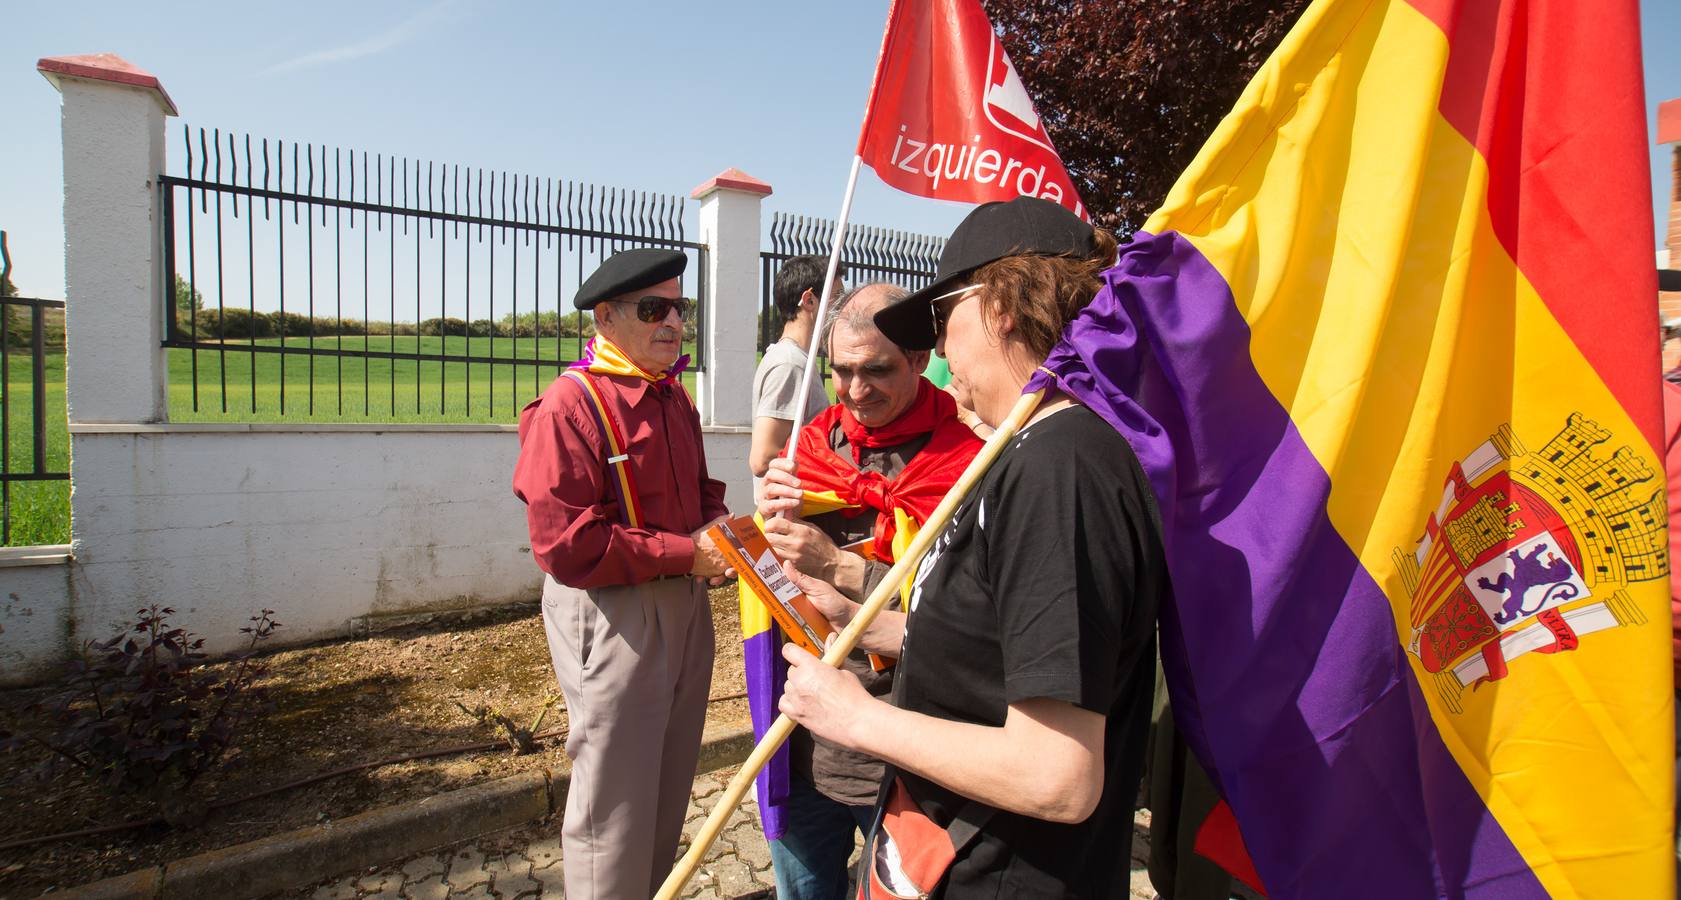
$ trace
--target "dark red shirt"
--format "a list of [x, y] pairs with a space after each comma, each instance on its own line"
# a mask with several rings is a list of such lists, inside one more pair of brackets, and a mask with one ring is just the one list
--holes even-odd
[[609, 445], [598, 427], [592, 402], [572, 377], [559, 377], [521, 412], [519, 427], [521, 448], [513, 479], [514, 494], [526, 503], [532, 551], [538, 565], [558, 582], [581, 589], [632, 584], [691, 571], [695, 551], [690, 533], [725, 513], [725, 484], [708, 476], [698, 415], [687, 394], [679, 386], [652, 384], [633, 376], [590, 374], [626, 441], [642, 514], [642, 528], [628, 528], [608, 473]]

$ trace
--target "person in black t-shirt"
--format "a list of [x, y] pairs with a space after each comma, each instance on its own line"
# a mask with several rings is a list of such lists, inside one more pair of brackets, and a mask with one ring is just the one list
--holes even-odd
[[[795, 648], [784, 651], [792, 666], [781, 709], [816, 734], [888, 761], [887, 798], [896, 784], [938, 826], [979, 823], [937, 885], [916, 885], [931, 896], [1104, 897], [1128, 892], [1132, 808], [1141, 772], [1152, 697], [1155, 615], [1169, 593], [1158, 514], [1146, 477], [1127, 443], [1092, 412], [1053, 390], [959, 509], [918, 568], [909, 613], [884, 612], [863, 635], [864, 648], [901, 657], [891, 706], [867, 695], [854, 678]], [[976, 208], [947, 242], [935, 284], [876, 314], [877, 327], [902, 346], [934, 346], [948, 358], [959, 399], [993, 427], [1003, 420], [1071, 317], [1097, 294], [1100, 273], [1115, 260], [1116, 241], [1048, 201], [1022, 198]], [[827, 585], [787, 568], [788, 573], [837, 626], [845, 626], [859, 607]]]

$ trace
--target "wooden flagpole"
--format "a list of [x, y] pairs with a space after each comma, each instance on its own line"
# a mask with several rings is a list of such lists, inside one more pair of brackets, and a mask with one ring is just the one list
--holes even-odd
[[[973, 489], [1008, 442], [1037, 409], [1045, 389], [1023, 394], [1007, 417], [981, 449], [912, 540], [903, 556], [899, 558], [861, 607], [851, 623], [835, 639], [823, 656], [824, 663], [837, 668], [857, 645], [863, 632], [889, 603], [968, 494]], [[780, 714], [725, 789], [695, 838], [655, 895], [658, 900], [674, 900], [690, 878], [759, 773], [797, 725], [787, 714]]]

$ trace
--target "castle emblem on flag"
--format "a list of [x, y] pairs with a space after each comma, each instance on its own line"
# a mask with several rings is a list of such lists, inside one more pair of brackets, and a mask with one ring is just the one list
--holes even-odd
[[1434, 676], [1447, 707], [1457, 714], [1463, 690], [1505, 678], [1513, 662], [1531, 653], [1550, 654], [1575, 650], [1586, 636], [1608, 628], [1645, 624], [1646, 618], [1624, 589], [1628, 584], [1668, 577], [1667, 518], [1661, 474], [1625, 446], [1605, 457], [1603, 447], [1613, 434], [1577, 412], [1542, 449], [1530, 452], [1506, 424], [1451, 469], [1440, 501], [1414, 549], [1397, 548], [1393, 557], [1410, 599], [1410, 633], [1402, 636], [1407, 650]]
[[988, 120], [1000, 130], [1027, 141], [1055, 155], [1055, 151], [1023, 83], [995, 33], [991, 33], [986, 80], [983, 96], [983, 109]]

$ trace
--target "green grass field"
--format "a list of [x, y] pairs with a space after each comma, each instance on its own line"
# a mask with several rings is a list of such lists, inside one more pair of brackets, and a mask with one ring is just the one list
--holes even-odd
[[[552, 365], [496, 365], [320, 356], [312, 358], [300, 355], [250, 352], [249, 342], [229, 341], [221, 350], [168, 349], [169, 420], [173, 422], [352, 423], [515, 423], [519, 409], [552, 381], [561, 366], [575, 359], [579, 342], [563, 337], [557, 350], [554, 341], [496, 339], [494, 349], [489, 338], [373, 336], [366, 340], [371, 351], [432, 354], [467, 354], [539, 361]], [[68, 482], [11, 482], [10, 487], [10, 546], [67, 543], [71, 538]], [[13, 349], [7, 390], [10, 429], [9, 458], [13, 472], [33, 469], [31, 372], [27, 352]], [[46, 360], [47, 448], [46, 464], [49, 471], [66, 471], [69, 463], [63, 351], [49, 353]], [[362, 350], [363, 337], [316, 337], [315, 349]], [[286, 347], [307, 348], [309, 338], [286, 338]], [[258, 339], [257, 346], [279, 347], [280, 339]], [[682, 376], [687, 389], [695, 391], [694, 373]]]
[[[228, 341], [221, 350], [169, 349], [169, 417], [172, 422], [516, 423], [519, 409], [549, 384], [562, 366], [576, 359], [578, 341], [562, 338], [558, 349], [552, 340], [497, 338], [493, 349], [489, 338], [374, 336], [367, 338], [367, 350], [381, 352], [461, 355], [509, 357], [552, 365], [487, 364], [322, 356], [311, 357], [249, 351], [250, 342]], [[315, 349], [362, 351], [363, 337], [316, 337]], [[288, 338], [286, 347], [308, 348], [309, 338]], [[258, 339], [257, 346], [279, 347], [280, 339]], [[684, 375], [685, 386], [694, 391], [694, 375]]]
[[[38, 481], [34, 482], [10, 482], [7, 486], [10, 533], [4, 545], [13, 546], [68, 543], [70, 539], [70, 484], [65, 481]], [[28, 352], [12, 348], [7, 365], [6, 393], [7, 449], [8, 470], [15, 472], [35, 470], [33, 441], [33, 382]], [[48, 352], [45, 359], [46, 471], [68, 472], [69, 452], [65, 398], [64, 353]]]

